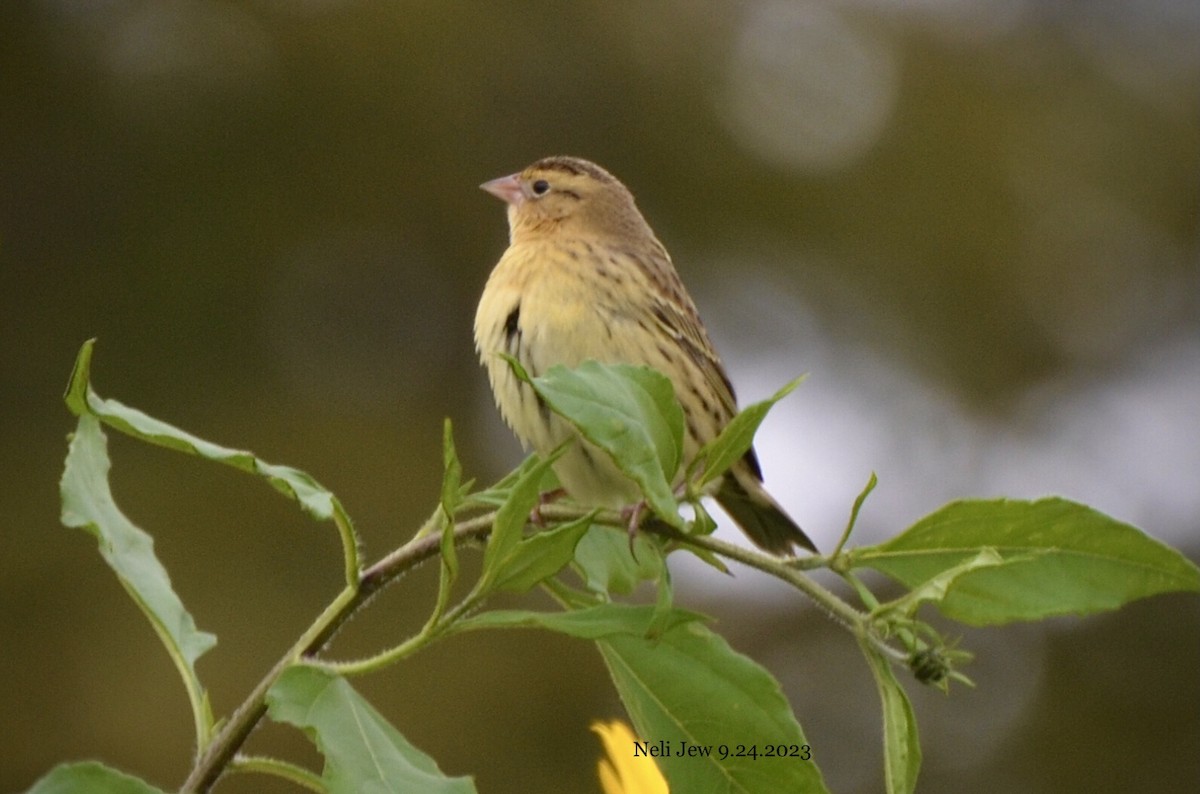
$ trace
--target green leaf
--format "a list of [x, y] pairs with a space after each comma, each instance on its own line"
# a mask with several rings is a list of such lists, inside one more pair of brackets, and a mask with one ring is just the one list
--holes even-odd
[[199, 744], [204, 747], [214, 724], [207, 696], [195, 671], [195, 660], [216, 644], [215, 636], [197, 629], [194, 620], [172, 588], [169, 575], [154, 553], [152, 537], [132, 523], [116, 505], [107, 476], [111, 467], [107, 451], [107, 440], [96, 417], [85, 413], [79, 417], [77, 428], [71, 439], [61, 484], [61, 521], [67, 527], [84, 529], [96, 537], [101, 555], [151, 624], [162, 641], [184, 682], [192, 708]]
[[[691, 503], [695, 513], [690, 534], [694, 536], [707, 536], [712, 534], [718, 526], [700, 500]], [[680, 547], [719, 572], [726, 575], [732, 575], [730, 570], [721, 558], [711, 550], [691, 544], [684, 544]]]
[[884, 725], [884, 762], [886, 790], [888, 794], [911, 794], [915, 789], [922, 757], [914, 711], [904, 689], [898, 682], [888, 661], [865, 642], [860, 642], [862, 648], [874, 676], [881, 699]]
[[481, 594], [492, 588], [503, 570], [511, 561], [523, 536], [523, 531], [540, 496], [540, 484], [543, 472], [550, 467], [565, 447], [561, 447], [547, 459], [538, 460], [536, 464], [525, 469], [520, 477], [511, 487], [506, 500], [500, 507], [493, 522], [493, 528], [484, 553], [483, 568], [475, 590]]
[[269, 712], [274, 721], [295, 725], [308, 735], [325, 758], [323, 778], [332, 794], [367, 792], [443, 792], [462, 794], [476, 791], [472, 779], [464, 777], [448, 778], [440, 771], [433, 759], [413, 746], [341, 677], [311, 666], [299, 665], [285, 670], [266, 695]]
[[441, 490], [441, 505], [448, 521], [452, 522], [455, 515], [464, 496], [462, 481], [462, 467], [458, 458], [453, 438], [452, 425], [450, 419], [446, 418], [444, 422], [443, 437], [443, 478]]
[[678, 472], [682, 456], [683, 414], [669, 379], [653, 369], [620, 364], [606, 366], [590, 359], [574, 370], [555, 365], [544, 375], [528, 381], [552, 410], [572, 424], [584, 438], [610, 455], [619, 469], [639, 485], [649, 505], [659, 517], [676, 528], [684, 529], [671, 483]]
[[1055, 497], [1032, 502], [1003, 500], [977, 500], [952, 503], [916, 523], [913, 527], [882, 545], [854, 550], [848, 554], [851, 566], [874, 568], [912, 588], [978, 555], [984, 546], [997, 550], [1005, 563], [983, 567], [955, 576], [937, 606], [947, 616], [971, 625], [998, 625], [1019, 620], [1038, 620], [1052, 615], [1087, 614], [1113, 609], [1134, 600], [1166, 592], [1200, 592], [1200, 570], [1179, 553], [1133, 527], [1085, 506]]
[[627, 532], [610, 527], [597, 525], [592, 527], [579, 542], [575, 551], [575, 559], [586, 587], [594, 593], [629, 595], [640, 582], [658, 579], [665, 567], [665, 561], [662, 551], [653, 539], [642, 533], [635, 535], [632, 554]]
[[694, 464], [704, 463], [703, 473], [695, 484], [698, 489], [719, 477], [744, 456], [751, 447], [757, 430], [772, 407], [799, 386], [806, 376], [800, 376], [789, 382], [768, 399], [748, 406], [737, 414], [714, 439], [704, 445], [696, 457]]
[[[665, 742], [671, 754], [657, 758], [674, 792], [827, 792], [800, 727], [774, 678], [755, 662], [731, 649], [724, 639], [696, 621], [673, 626], [654, 641], [631, 635], [613, 635], [597, 643], [639, 736], [651, 743]], [[682, 746], [697, 747], [699, 755], [677, 757], [675, 753]]]
[[162, 790], [148, 784], [141, 780], [105, 766], [97, 762], [88, 762], [59, 765], [38, 781], [28, 790], [27, 794], [165, 794]]
[[1021, 557], [1008, 561], [1004, 560], [994, 549], [985, 548], [976, 555], [959, 564], [940, 572], [935, 576], [916, 586], [911, 590], [893, 601], [881, 605], [872, 611], [877, 615], [889, 612], [912, 618], [922, 602], [942, 602], [960, 577], [983, 568], [998, 566], [1025, 561], [1029, 557]]
[[318, 483], [309, 475], [292, 467], [270, 464], [245, 451], [226, 448], [198, 437], [114, 400], [99, 397], [89, 384], [90, 368], [94, 340], [89, 340], [83, 346], [77, 358], [65, 398], [69, 408], [77, 415], [91, 414], [116, 430], [146, 442], [219, 462], [264, 478], [278, 491], [298, 501], [304, 510], [318, 520], [333, 520], [351, 528], [350, 519], [334, 495]]
[[717, 523], [701, 501], [698, 500], [691, 503], [694, 512], [694, 516], [689, 534], [693, 536], [710, 536], [717, 528]]
[[497, 509], [507, 501], [513, 486], [525, 476], [528, 471], [536, 467], [543, 471], [542, 479], [538, 487], [539, 492], [545, 493], [554, 491], [560, 487], [552, 468], [541, 466], [541, 459], [535, 454], [529, 454], [517, 468], [509, 472], [493, 485], [478, 492], [466, 495], [459, 509], [470, 507]]
[[577, 638], [592, 640], [620, 635], [645, 637], [660, 619], [667, 628], [705, 619], [701, 614], [675, 608], [667, 615], [659, 617], [656, 607], [649, 605], [632, 605], [607, 603], [581, 609], [563, 612], [538, 612], [523, 610], [498, 610], [485, 612], [462, 621], [453, 627], [452, 631], [499, 628], [539, 628], [553, 631]]
[[513, 592], [525, 592], [545, 579], [558, 573], [574, 558], [576, 546], [592, 524], [593, 513], [549, 530], [538, 532], [520, 541], [507, 558], [496, 566], [494, 587], [498, 590]]
[[434, 609], [430, 619], [431, 623], [436, 623], [444, 613], [450, 598], [453, 586], [458, 576], [460, 569], [454, 535], [455, 524], [447, 517], [442, 526], [439, 542], [439, 547], [441, 563], [439, 571], [439, 587]]
[[439, 591], [431, 619], [434, 623], [440, 618], [448, 604], [453, 585], [459, 573], [459, 564], [454, 537], [454, 516], [463, 499], [464, 491], [461, 482], [462, 471], [453, 440], [451, 421], [447, 418], [444, 423], [443, 440], [443, 453], [444, 469], [440, 505], [442, 513], [441, 520], [441, 533], [439, 546], [441, 561], [439, 572]]
[[646, 635], [649, 638], [656, 638], [676, 624], [673, 618], [674, 612], [673, 589], [669, 567], [664, 565], [657, 582], [655, 609], [651, 625]]
[[90, 367], [96, 339], [92, 338], [85, 341], [77, 355], [66, 391], [63, 397], [70, 411], [78, 416], [88, 412], [88, 400], [90, 388]]
[[847, 525], [830, 557], [832, 559], [838, 558], [849, 539], [857, 522], [860, 511], [867, 498], [877, 485], [878, 481], [876, 474], [873, 470], [866, 484], [853, 503]]

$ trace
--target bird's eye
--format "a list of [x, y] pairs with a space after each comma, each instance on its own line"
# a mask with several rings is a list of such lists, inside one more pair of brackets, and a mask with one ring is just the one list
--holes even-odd
[[532, 182], [531, 189], [535, 195], [540, 196], [546, 193], [550, 188], [550, 184], [545, 179], [540, 179]]

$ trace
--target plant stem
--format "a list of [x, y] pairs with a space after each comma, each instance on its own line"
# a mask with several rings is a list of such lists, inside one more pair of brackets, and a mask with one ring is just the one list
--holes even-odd
[[381, 669], [395, 662], [410, 656], [430, 644], [441, 636], [460, 619], [476, 609], [481, 602], [478, 598], [469, 597], [448, 611], [437, 623], [426, 625], [422, 631], [399, 644], [367, 658], [353, 661], [320, 663], [321, 667], [336, 675], [349, 676], [361, 675]]
[[829, 556], [831, 561], [835, 561], [841, 553], [851, 534], [856, 524], [859, 513], [866, 499], [876, 486], [878, 482], [876, 474], [872, 471], [866, 485], [856, 498], [851, 510], [847, 525], [834, 550]]
[[[222, 775], [267, 710], [266, 694], [286, 669], [303, 658], [314, 657], [348, 620], [385, 586], [440, 552], [441, 535], [422, 528], [413, 539], [362, 571], [355, 585], [346, 587], [262, 679], [202, 752], [181, 790], [184, 794], [207, 793]], [[747, 565], [790, 584], [813, 600], [823, 611], [885, 657], [899, 663], [907, 663], [907, 656], [872, 631], [867, 617], [801, 571], [828, 564], [828, 558], [815, 557], [797, 561], [776, 558], [703, 535], [687, 535], [665, 525], [645, 528], [679, 543], [691, 545]], [[438, 621], [399, 645], [364, 661], [330, 664], [328, 668], [342, 674], [362, 673], [408, 655], [430, 642], [477, 605], [469, 596]], [[566, 522], [592, 513], [594, 522], [624, 529], [626, 523], [618, 512], [589, 510], [565, 505], [547, 505], [540, 507], [543, 518]], [[490, 512], [456, 523], [453, 533], [455, 545], [483, 540], [491, 531], [496, 512]]]
[[[663, 523], [645, 526], [644, 531], [654, 532], [682, 544], [698, 547], [746, 565], [786, 582], [805, 594], [828, 615], [892, 661], [907, 666], [908, 657], [905, 652], [890, 645], [871, 628], [868, 615], [855, 609], [835, 594], [802, 572], [802, 569], [822, 567], [828, 563], [829, 558], [815, 556], [798, 560], [785, 560], [748, 549], [705, 535], [690, 535], [681, 533]], [[581, 509], [563, 505], [552, 505], [542, 508], [543, 517], [554, 520], [568, 520], [578, 517]], [[626, 525], [617, 512], [603, 510], [594, 517], [594, 522], [622, 528]]]
[[309, 770], [294, 764], [277, 759], [260, 756], [247, 756], [237, 755], [229, 765], [229, 772], [248, 773], [254, 772], [271, 775], [288, 780], [311, 791], [325, 794], [328, 790], [322, 778]]
[[[195, 765], [180, 790], [183, 794], [210, 791], [266, 712], [266, 694], [287, 668], [301, 659], [318, 653], [354, 613], [382, 588], [419, 564], [437, 555], [441, 539], [437, 534], [415, 538], [365, 570], [359, 578], [356, 586], [343, 589], [334, 600], [256, 686], [199, 756]], [[459, 523], [454, 530], [456, 544], [470, 540], [481, 541], [490, 531], [494, 512]]]

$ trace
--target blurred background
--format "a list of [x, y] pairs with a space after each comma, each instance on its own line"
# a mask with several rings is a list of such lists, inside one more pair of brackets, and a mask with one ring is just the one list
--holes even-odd
[[[811, 377], [771, 415], [757, 442], [770, 488], [827, 551], [872, 469], [881, 481], [862, 513], [857, 543], [878, 542], [953, 498], [1058, 494], [1090, 504], [1200, 558], [1200, 5], [1190, 0], [919, 0], [440, 4], [341, 0], [17, 0], [0, 8], [0, 491], [6, 524], [0, 548], [0, 791], [23, 790], [56, 762], [94, 757], [171, 789], [184, 780], [193, 748], [186, 701], [166, 654], [83, 533], [59, 527], [57, 485], [72, 420], [60, 398], [80, 343], [97, 335], [96, 389], [210, 439], [308, 470], [345, 501], [374, 559], [403, 541], [436, 504], [442, 417], [452, 417], [467, 474], [489, 482], [519, 461], [520, 451], [498, 419], [471, 344], [474, 303], [508, 236], [501, 204], [475, 187], [550, 153], [594, 158], [628, 184], [692, 290], [744, 402], [763, 398], [802, 371]], [[963, 633], [978, 689], [913, 693], [925, 751], [923, 792], [1193, 792], [1200, 780], [1200, 603], [1175, 595], [1141, 602], [1112, 615]], [[184, 602], [221, 643], [198, 663], [218, 714], [228, 713], [339, 588], [341, 562], [333, 529], [310, 522], [263, 484], [221, 467], [112, 437], [114, 491], [125, 512], [151, 534]], [[356, 685], [448, 774], [475, 774], [481, 792], [597, 791], [590, 720], [622, 713], [597, 653], [587, 644], [533, 631], [460, 637]], [[786, 589], [743, 569], [729, 579], [678, 561], [679, 602], [717, 616], [717, 629], [781, 679], [833, 791], [881, 791], [879, 707], [854, 641]], [[433, 595], [432, 568], [396, 584], [334, 646], [344, 656], [382, 648], [420, 624]], [[249, 749], [320, 761], [289, 729], [259, 731]], [[264, 778], [227, 779], [220, 791], [291, 791]]]

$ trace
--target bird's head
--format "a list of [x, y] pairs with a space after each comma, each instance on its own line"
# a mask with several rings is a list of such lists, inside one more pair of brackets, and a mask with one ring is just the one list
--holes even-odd
[[479, 187], [507, 202], [511, 241], [517, 243], [551, 235], [594, 236], [623, 235], [652, 235], [631, 194], [620, 181], [599, 166], [580, 158], [557, 156], [539, 160], [518, 173], [492, 180]]

